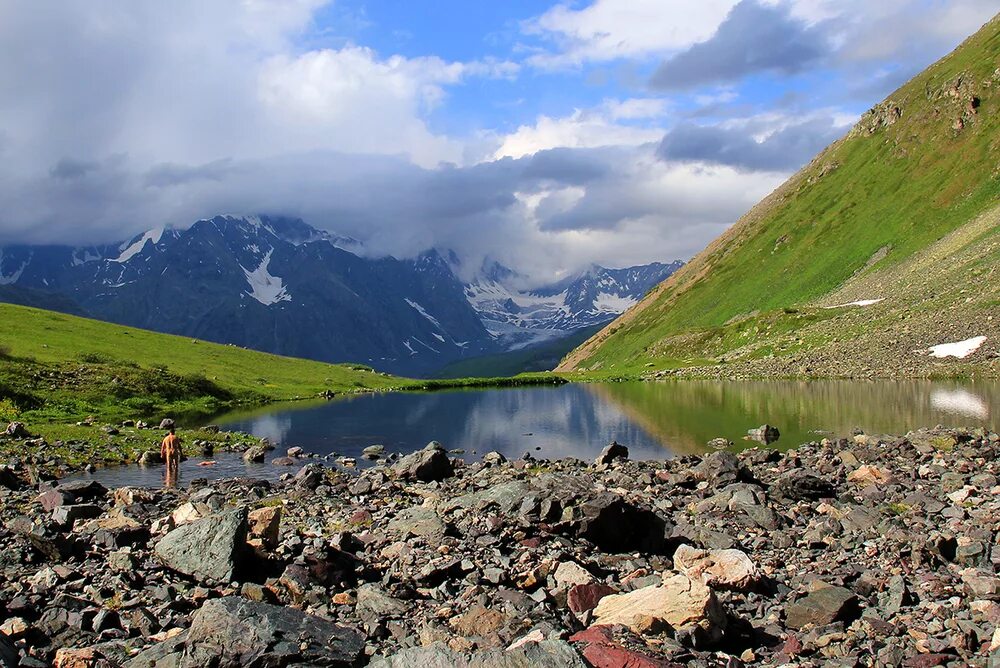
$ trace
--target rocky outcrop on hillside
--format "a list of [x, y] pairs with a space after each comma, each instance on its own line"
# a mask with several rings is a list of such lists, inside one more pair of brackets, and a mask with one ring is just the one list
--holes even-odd
[[620, 445], [595, 463], [486, 457], [480, 462], [447, 461], [436, 445], [395, 466], [391, 460], [356, 473], [309, 464], [275, 484], [258, 480], [192, 481], [186, 490], [104, 489], [95, 483], [15, 483], [18, 471], [5, 469], [0, 495], [0, 666], [504, 666], [938, 666], [986, 666], [1000, 658], [1000, 435], [986, 431], [937, 429], [898, 436], [865, 435], [807, 444], [784, 453], [762, 448], [653, 462], [632, 462]]

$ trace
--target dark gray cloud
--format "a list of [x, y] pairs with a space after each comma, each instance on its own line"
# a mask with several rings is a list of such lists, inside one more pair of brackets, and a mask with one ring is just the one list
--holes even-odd
[[154, 166], [147, 171], [144, 178], [147, 185], [157, 187], [168, 187], [201, 180], [220, 181], [233, 169], [233, 161], [227, 158], [199, 165], [192, 166], [173, 163], [162, 163]]
[[743, 0], [731, 10], [712, 37], [663, 62], [651, 77], [650, 84], [654, 89], [679, 90], [736, 81], [748, 75], [760, 72], [771, 72], [783, 75], [795, 74], [811, 67], [828, 54], [830, 49], [823, 23], [809, 26], [791, 16], [788, 7], [781, 5], [765, 6], [754, 0]]
[[55, 179], [66, 180], [82, 178], [90, 172], [100, 169], [98, 162], [77, 160], [69, 158], [63, 158], [56, 163], [50, 170], [50, 176]]
[[844, 133], [844, 128], [836, 126], [832, 117], [810, 119], [788, 125], [769, 134], [760, 141], [754, 139], [754, 127], [705, 126], [690, 124], [680, 125], [666, 134], [657, 149], [657, 156], [666, 161], [704, 162], [727, 165], [744, 170], [792, 171], [804, 164], [825, 147]]

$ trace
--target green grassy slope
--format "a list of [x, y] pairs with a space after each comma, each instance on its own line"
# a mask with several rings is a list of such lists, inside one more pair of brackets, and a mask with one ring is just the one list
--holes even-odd
[[746, 327], [750, 318], [776, 319], [773, 314], [809, 305], [841, 287], [849, 279], [904, 264], [917, 253], [991, 208], [1000, 200], [1000, 24], [997, 17], [948, 56], [926, 70], [866, 114], [848, 136], [834, 144], [741, 219], [737, 224], [642, 302], [563, 360], [560, 370], [636, 371], [652, 361], [658, 367], [703, 364], [710, 353], [688, 344], [707, 335], [724, 339], [728, 327]]
[[121, 414], [132, 412], [128, 417], [145, 417], [169, 409], [209, 412], [215, 407], [238, 402], [262, 402], [313, 396], [328, 390], [335, 393], [408, 387], [416, 382], [379, 374], [361, 366], [334, 365], [279, 356], [116, 325], [28, 307], [0, 304], [0, 395], [27, 410], [47, 410], [55, 414], [77, 415], [89, 412]]

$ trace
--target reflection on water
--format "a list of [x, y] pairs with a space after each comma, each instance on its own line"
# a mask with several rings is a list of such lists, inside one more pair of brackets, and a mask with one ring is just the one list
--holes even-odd
[[981, 397], [964, 389], [934, 389], [931, 394], [931, 406], [938, 410], [957, 415], [966, 416], [980, 420], [988, 420], [990, 416], [990, 408], [986, 401]]
[[300, 409], [224, 418], [222, 424], [321, 453], [335, 452], [355, 456], [367, 445], [382, 443], [390, 450], [409, 451], [435, 439], [450, 447], [483, 453], [494, 449], [513, 457], [539, 446], [538, 456], [591, 458], [612, 439], [631, 446], [635, 458], [704, 451], [707, 440], [722, 436], [738, 442], [749, 428], [768, 422], [782, 431], [781, 445], [789, 448], [828, 432], [843, 435], [855, 428], [877, 433], [898, 432], [940, 424], [959, 426], [992, 426], [1000, 406], [999, 383], [804, 381], [732, 382], [702, 381], [580, 384], [552, 387], [357, 396]]
[[[450, 449], [464, 449], [469, 460], [494, 449], [514, 458], [527, 451], [540, 458], [576, 457], [590, 461], [612, 439], [629, 446], [633, 459], [650, 459], [704, 451], [708, 440], [722, 436], [744, 446], [746, 430], [766, 422], [779, 427], [782, 436], [776, 446], [790, 448], [828, 433], [843, 436], [856, 427], [870, 433], [897, 433], [937, 425], [997, 428], [1000, 411], [1000, 383], [804, 381], [756, 382], [675, 381], [671, 382], [579, 384], [527, 388], [363, 395], [319, 403], [277, 406], [250, 413], [228, 415], [216, 420], [224, 428], [244, 431], [268, 438], [280, 447], [301, 446], [311, 452], [359, 457], [363, 448], [380, 442], [390, 452], [409, 452], [437, 439]], [[196, 468], [196, 462], [184, 462], [181, 478], [250, 475], [274, 477], [289, 470], [267, 465], [246, 466], [237, 456], [222, 456], [214, 467]], [[130, 466], [117, 472], [108, 469], [95, 474], [109, 484], [163, 485], [163, 469], [142, 470]]]
[[948, 426], [996, 426], [1000, 403], [1000, 382], [966, 383], [920, 381], [890, 382], [826, 381], [771, 381], [749, 382], [676, 381], [659, 383], [598, 384], [586, 386], [593, 392], [618, 407], [659, 442], [669, 445], [674, 452], [702, 452], [708, 439], [721, 436], [738, 441], [750, 426], [768, 422], [781, 430], [780, 446], [790, 448], [828, 433], [843, 436], [858, 428], [870, 433], [904, 433], [909, 430], [941, 424]]

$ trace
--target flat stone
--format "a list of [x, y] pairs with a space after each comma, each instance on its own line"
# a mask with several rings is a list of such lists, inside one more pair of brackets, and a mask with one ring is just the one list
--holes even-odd
[[441, 543], [448, 531], [448, 527], [433, 509], [420, 506], [415, 506], [402, 510], [386, 527], [387, 531], [397, 533], [405, 537], [410, 535], [422, 538], [430, 545], [435, 546]]
[[590, 572], [575, 562], [567, 561], [560, 562], [553, 575], [558, 587], [568, 588], [577, 585], [588, 584], [595, 581], [595, 577]]
[[795, 629], [802, 629], [810, 625], [819, 626], [830, 624], [836, 621], [849, 621], [857, 617], [859, 611], [857, 597], [850, 591], [842, 587], [822, 584], [804, 597], [786, 606], [786, 625]]

